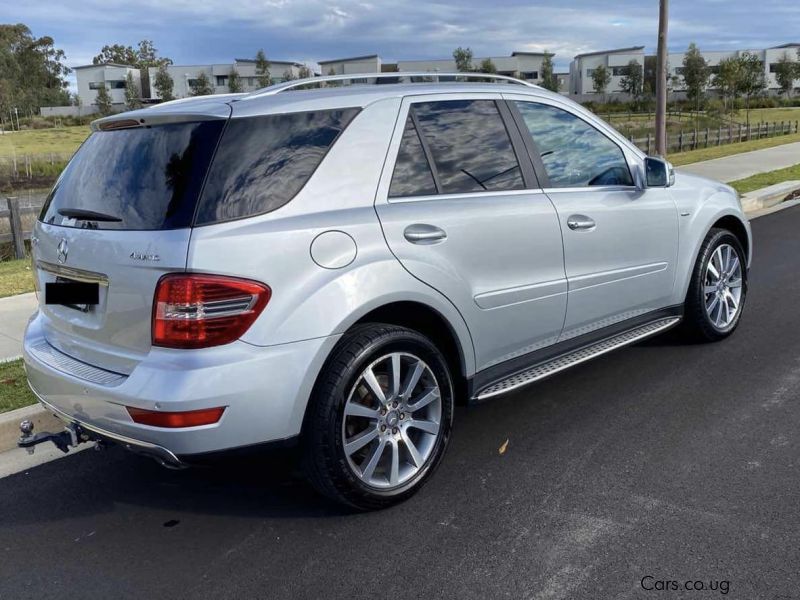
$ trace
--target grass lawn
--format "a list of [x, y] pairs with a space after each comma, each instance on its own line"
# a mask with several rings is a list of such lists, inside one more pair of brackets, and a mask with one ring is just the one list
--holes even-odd
[[0, 135], [0, 157], [10, 157], [14, 155], [45, 155], [52, 153], [63, 155], [71, 155], [86, 138], [90, 134], [89, 126], [73, 126], [69, 127], [47, 129], [25, 130], [17, 132], [10, 132]]
[[25, 372], [23, 366], [22, 359], [18, 359], [10, 362], [0, 363], [0, 413], [6, 412], [27, 406], [32, 405], [36, 403], [36, 399], [27, 384]]
[[[766, 122], [795, 121], [800, 119], [800, 107], [786, 107], [782, 108], [766, 108], [752, 109], [750, 112], [750, 119], [751, 123]], [[747, 112], [744, 110], [740, 110], [732, 116], [733, 120], [743, 123], [747, 122]]]
[[30, 260], [26, 258], [0, 262], [0, 297], [5, 297], [28, 292], [34, 291], [33, 279], [30, 264]]
[[730, 184], [733, 187], [741, 194], [763, 188], [780, 182], [795, 180], [800, 180], [800, 163], [791, 167], [754, 175], [750, 177], [735, 181]]
[[750, 151], [763, 149], [800, 141], [800, 134], [787, 135], [744, 142], [711, 147], [678, 153], [672, 153], [667, 158], [673, 165], [678, 166], [696, 162], [714, 159]]

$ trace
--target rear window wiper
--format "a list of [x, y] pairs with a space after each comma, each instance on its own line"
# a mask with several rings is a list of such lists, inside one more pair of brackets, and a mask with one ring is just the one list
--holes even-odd
[[65, 217], [79, 220], [90, 221], [117, 222], [122, 222], [121, 218], [111, 215], [83, 209], [75, 208], [64, 208], [57, 210], [58, 214]]

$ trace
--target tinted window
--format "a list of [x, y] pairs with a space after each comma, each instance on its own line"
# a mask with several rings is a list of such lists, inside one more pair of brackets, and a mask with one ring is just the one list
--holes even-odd
[[612, 140], [575, 115], [555, 107], [531, 102], [516, 102], [528, 129], [532, 135], [539, 151], [552, 187], [577, 187], [601, 185], [633, 185], [631, 174], [622, 151]]
[[390, 197], [429, 195], [436, 194], [435, 182], [412, 118], [409, 116], [406, 123], [393, 175], [389, 193]]
[[438, 174], [441, 193], [455, 193], [523, 189], [524, 185], [520, 168], [509, 137], [495, 102], [488, 100], [460, 100], [456, 101], [429, 102], [413, 105], [421, 130], [429, 146]]
[[[55, 225], [109, 229], [150, 230], [190, 227], [202, 182], [223, 126], [224, 121], [207, 121], [200, 123], [187, 123], [95, 132], [85, 141], [63, 172], [47, 199], [41, 215], [41, 220]], [[86, 221], [63, 217], [58, 210], [79, 209], [116, 217], [121, 221]]]
[[357, 113], [357, 108], [308, 112], [235, 119], [229, 121], [212, 164], [198, 210], [196, 221], [198, 225], [245, 217], [272, 211], [288, 203], [306, 183], [338, 136]]

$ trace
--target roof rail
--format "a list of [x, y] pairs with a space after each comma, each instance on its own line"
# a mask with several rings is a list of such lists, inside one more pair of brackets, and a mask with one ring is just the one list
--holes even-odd
[[412, 79], [421, 79], [425, 83], [438, 83], [443, 79], [452, 81], [473, 79], [479, 81], [502, 82], [536, 88], [540, 86], [512, 77], [494, 74], [471, 72], [388, 72], [376, 73], [365, 73], [321, 76], [288, 81], [260, 89], [251, 93], [248, 97], [254, 97], [272, 95], [295, 88], [335, 82], [353, 80], [355, 85], [370, 84], [377, 84], [380, 79], [408, 80], [401, 83], [418, 83]]

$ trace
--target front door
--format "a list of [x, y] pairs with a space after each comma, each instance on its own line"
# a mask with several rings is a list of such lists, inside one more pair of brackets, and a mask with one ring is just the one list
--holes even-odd
[[555, 206], [563, 235], [566, 273], [569, 286], [568, 308], [561, 340], [569, 339], [665, 307], [672, 296], [678, 247], [678, 218], [676, 206], [667, 188], [644, 189], [635, 185], [629, 165], [636, 157], [627, 157], [621, 146], [613, 138], [572, 112], [550, 103], [516, 100], [510, 103], [524, 127], [532, 136], [534, 150], [538, 153], [538, 170], [544, 170], [547, 181], [544, 190]]
[[410, 273], [446, 296], [463, 315], [473, 339], [479, 370], [557, 342], [566, 312], [567, 292], [560, 227], [553, 204], [538, 186], [520, 135], [505, 105], [497, 95], [481, 94], [461, 95], [441, 94], [404, 101], [379, 191], [376, 208], [390, 248]]

